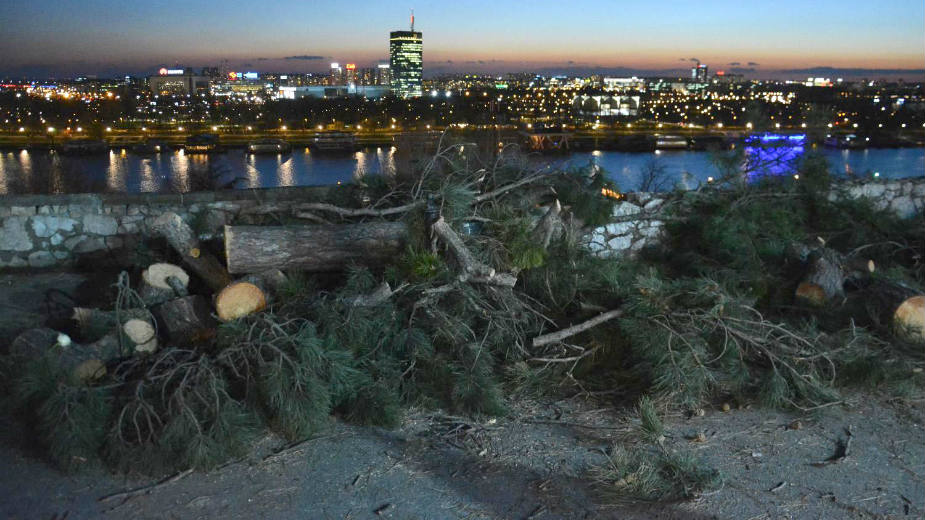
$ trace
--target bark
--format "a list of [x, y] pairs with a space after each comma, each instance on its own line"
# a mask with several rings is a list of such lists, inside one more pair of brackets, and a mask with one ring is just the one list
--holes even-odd
[[212, 290], [217, 291], [226, 286], [231, 280], [228, 272], [212, 254], [203, 249], [197, 237], [190, 227], [175, 213], [169, 212], [162, 215], [155, 220], [153, 228], [157, 233], [165, 237], [170, 245], [180, 254], [185, 264], [190, 267], [192, 271], [205, 281]]
[[548, 247], [551, 241], [560, 237], [564, 230], [564, 224], [561, 217], [562, 208], [560, 203], [557, 198], [549, 207], [547, 211], [537, 224], [532, 233], [534, 240], [542, 245], [544, 249]]
[[620, 317], [624, 312], [620, 309], [615, 309], [601, 314], [593, 318], [579, 324], [551, 333], [539, 336], [533, 339], [533, 347], [539, 347], [560, 342], [565, 339], [590, 329], [604, 322]]
[[191, 295], [166, 302], [154, 308], [153, 311], [157, 320], [158, 328], [172, 346], [181, 347], [194, 346], [215, 336], [217, 323], [211, 314], [211, 308], [207, 299], [199, 295]]
[[517, 280], [516, 276], [506, 273], [497, 273], [495, 269], [479, 261], [475, 258], [459, 236], [441, 216], [432, 226], [433, 232], [444, 242], [456, 261], [461, 271], [458, 279], [463, 282], [480, 283], [510, 287], [514, 286]]
[[861, 296], [864, 301], [869, 316], [876, 326], [891, 329], [895, 335], [904, 340], [919, 343], [925, 343], [925, 296], [915, 289], [898, 282], [888, 280], [878, 279], [872, 281], [862, 289]]
[[795, 244], [791, 246], [791, 256], [806, 264], [806, 273], [796, 289], [796, 298], [818, 306], [823, 306], [835, 300], [845, 298], [845, 286], [847, 282], [856, 285], [864, 282], [876, 268], [872, 261], [859, 258], [849, 258], [834, 250], [825, 247], [824, 243], [818, 246], [812, 247], [801, 244]]
[[124, 339], [127, 344], [126, 347], [131, 348], [133, 352], [149, 354], [155, 352], [158, 346], [157, 336], [155, 327], [150, 321], [141, 319], [132, 319], [125, 322], [122, 329]]
[[188, 295], [187, 288], [189, 280], [188, 274], [180, 267], [172, 264], [158, 263], [150, 266], [142, 272], [142, 279], [139, 294], [147, 306], [156, 305], [175, 298]]
[[399, 222], [372, 222], [360, 224], [288, 226], [261, 227], [257, 226], [225, 226], [225, 249], [229, 273], [252, 273], [272, 269], [295, 269], [317, 272], [339, 271], [354, 263], [373, 265], [382, 264], [394, 259], [402, 250], [408, 234], [406, 225]]
[[80, 333], [81, 339], [92, 341], [101, 338], [129, 319], [150, 319], [151, 313], [146, 309], [127, 309], [119, 312], [92, 308], [74, 307], [71, 318]]
[[121, 356], [118, 333], [109, 334], [94, 343], [80, 344], [68, 341], [59, 343], [60, 332], [47, 328], [37, 328], [25, 331], [15, 338], [10, 345], [10, 354], [19, 359], [35, 359], [46, 356], [72, 378], [73, 382], [88, 382], [102, 377], [106, 372], [106, 362]]

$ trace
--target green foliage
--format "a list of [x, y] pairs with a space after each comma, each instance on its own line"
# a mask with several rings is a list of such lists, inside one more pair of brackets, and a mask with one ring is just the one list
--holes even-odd
[[602, 172], [596, 170], [596, 166], [588, 166], [587, 168], [568, 171], [554, 176], [552, 180], [552, 184], [562, 205], [571, 207], [571, 212], [587, 226], [596, 227], [608, 223], [612, 217], [615, 200], [601, 194], [604, 188], [616, 191], [620, 190], [613, 182], [606, 179]]
[[641, 423], [641, 430], [645, 438], [651, 441], [657, 441], [663, 437], [664, 433], [664, 426], [659, 416], [654, 401], [648, 396], [643, 396], [639, 401], [637, 408]]
[[693, 498], [703, 492], [720, 486], [722, 482], [719, 472], [712, 468], [707, 467], [690, 453], [671, 452], [662, 447], [636, 448], [629, 450], [616, 444], [612, 449], [605, 466], [597, 471], [600, 488], [606, 499], [615, 502], [652, 501], [676, 500]]

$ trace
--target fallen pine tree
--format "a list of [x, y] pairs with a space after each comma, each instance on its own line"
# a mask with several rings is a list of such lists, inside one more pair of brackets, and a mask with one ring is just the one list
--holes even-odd
[[[31, 417], [51, 457], [67, 468], [98, 456], [116, 468], [155, 471], [171, 466], [210, 467], [247, 448], [249, 441], [264, 427], [295, 441], [324, 428], [333, 415], [362, 424], [396, 425], [407, 403], [471, 414], [504, 414], [506, 399], [530, 391], [620, 390], [657, 393], [678, 407], [690, 408], [720, 397], [760, 400], [777, 406], [811, 408], [837, 402], [839, 384], [918, 382], [922, 359], [882, 316], [852, 305], [876, 294], [901, 308], [911, 299], [890, 288], [903, 287], [917, 295], [923, 281], [921, 258], [886, 241], [914, 250], [920, 237], [882, 213], [873, 213], [860, 204], [832, 202], [784, 182], [676, 195], [663, 243], [631, 259], [594, 256], [585, 243], [588, 232], [612, 219], [615, 188], [596, 168], [543, 174], [527, 169], [519, 158], [503, 156], [481, 168], [456, 145], [443, 148], [414, 175], [366, 179], [333, 194], [330, 201], [305, 204], [293, 218], [323, 223], [304, 224], [250, 215], [246, 226], [233, 222], [225, 229], [224, 252], [209, 249], [176, 214], [160, 218], [158, 228], [180, 260], [170, 268], [151, 264], [138, 280], [118, 279], [119, 296], [111, 309], [84, 309], [74, 314], [88, 324], [85, 334], [114, 339], [117, 347], [97, 357], [93, 377], [72, 377], [76, 365], [58, 349], [57, 330], [30, 337], [30, 349], [12, 349], [4, 359], [15, 407]], [[125, 324], [144, 319], [157, 336], [126, 337]], [[808, 305], [798, 296], [800, 283], [817, 284], [822, 297]], [[827, 238], [818, 253], [792, 254], [793, 244], [816, 244], [819, 236]], [[851, 237], [837, 233], [847, 218], [853, 219]], [[157, 349], [136, 348], [155, 338]]]

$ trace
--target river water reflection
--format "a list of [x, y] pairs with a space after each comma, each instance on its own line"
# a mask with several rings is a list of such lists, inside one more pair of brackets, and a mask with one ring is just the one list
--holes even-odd
[[[107, 155], [74, 157], [35, 151], [0, 151], [0, 194], [34, 193], [131, 192], [183, 192], [207, 189], [214, 184], [232, 184], [241, 188], [324, 185], [348, 182], [364, 175], [393, 174], [396, 167], [396, 147], [370, 147], [347, 156], [319, 156], [301, 148], [284, 155], [247, 155], [241, 150], [231, 150], [221, 154], [199, 155], [176, 151], [142, 157], [123, 150], [113, 150]], [[648, 172], [658, 169], [666, 190], [682, 179], [686, 182], [702, 182], [719, 174], [711, 153], [699, 151], [663, 151], [648, 153], [592, 151], [557, 157], [542, 156], [531, 159], [538, 166], [550, 169], [585, 166], [592, 162], [602, 168], [622, 190], [637, 190]], [[879, 149], [856, 150], [821, 149], [835, 175], [872, 175], [876, 173], [883, 179], [925, 175], [925, 148]], [[790, 154], [789, 159], [799, 158], [803, 145], [797, 144], [778, 153]]]

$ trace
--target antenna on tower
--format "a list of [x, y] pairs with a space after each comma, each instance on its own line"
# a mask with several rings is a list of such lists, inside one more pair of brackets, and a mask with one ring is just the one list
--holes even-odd
[[411, 12], [411, 32], [414, 32], [414, 10], [412, 7]]

